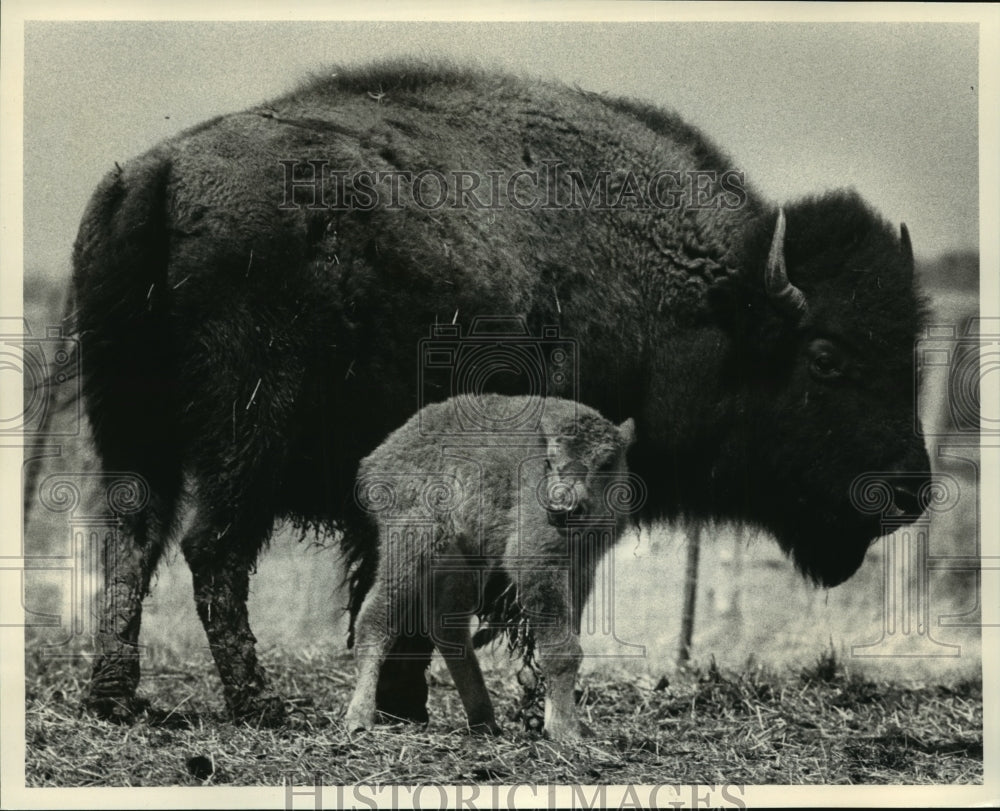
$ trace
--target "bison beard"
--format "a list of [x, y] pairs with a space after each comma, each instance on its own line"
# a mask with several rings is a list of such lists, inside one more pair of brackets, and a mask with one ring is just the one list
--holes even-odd
[[[137, 645], [143, 598], [184, 496], [198, 514], [182, 546], [195, 578], [196, 602], [235, 718], [279, 722], [281, 707], [256, 659], [245, 607], [247, 574], [279, 515], [335, 530], [349, 520], [357, 463], [421, 405], [455, 393], [418, 373], [417, 346], [434, 324], [455, 324], [467, 336], [476, 315], [518, 315], [534, 337], [550, 324], [576, 346], [578, 388], [550, 381], [542, 394], [579, 399], [618, 423], [634, 415], [640, 440], [628, 464], [648, 484], [647, 517], [735, 520], [770, 530], [802, 571], [819, 584], [836, 585], [857, 570], [881, 518], [861, 513], [848, 494], [859, 474], [885, 472], [899, 506], [915, 517], [930, 461], [913, 430], [912, 349], [922, 318], [909, 243], [849, 191], [798, 201], [779, 212], [746, 187], [741, 206], [566, 206], [498, 209], [287, 205], [284, 166], [324, 160], [331, 170], [516, 172], [555, 161], [585, 173], [626, 168], [645, 180], [661, 172], [729, 172], [734, 165], [703, 136], [670, 112], [563, 87], [468, 71], [392, 64], [338, 71], [271, 103], [197, 126], [110, 173], [98, 187], [83, 218], [74, 253], [74, 284], [87, 414], [105, 470], [135, 472], [149, 483], [151, 502], [111, 543], [108, 601], [88, 701], [100, 713], [126, 719], [137, 707]], [[402, 640], [407, 656], [386, 662], [379, 691], [382, 710], [425, 721], [427, 639]], [[354, 610], [370, 582], [372, 547], [348, 532], [345, 550]], [[526, 391], [525, 376], [497, 375], [477, 382], [507, 395]], [[365, 190], [348, 186], [348, 202]]]

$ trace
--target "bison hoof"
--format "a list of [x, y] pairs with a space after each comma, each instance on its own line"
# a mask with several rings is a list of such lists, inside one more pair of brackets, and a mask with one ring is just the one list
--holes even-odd
[[413, 724], [420, 725], [429, 723], [429, 716], [425, 713], [422, 717], [418, 714], [414, 716], [408, 715], [396, 715], [379, 709], [375, 714], [374, 724], [383, 725]]
[[474, 735], [481, 735], [498, 736], [502, 734], [502, 728], [493, 720], [489, 720], [469, 725], [469, 732]]
[[287, 714], [284, 701], [277, 695], [262, 695], [243, 702], [233, 713], [234, 721], [258, 728], [271, 728], [284, 726], [287, 720]]
[[88, 694], [82, 701], [82, 710], [104, 720], [114, 723], [127, 725], [135, 722], [137, 718], [146, 714], [150, 707], [150, 703], [147, 699], [130, 696], [125, 697], [117, 696]]
[[380, 724], [396, 724], [400, 723], [425, 724], [429, 723], [429, 716], [426, 706], [415, 704], [413, 705], [379, 706], [376, 713], [376, 722]]

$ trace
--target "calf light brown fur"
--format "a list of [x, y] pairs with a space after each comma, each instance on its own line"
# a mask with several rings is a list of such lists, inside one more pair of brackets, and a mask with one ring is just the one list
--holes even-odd
[[626, 516], [636, 507], [624, 457], [635, 436], [631, 418], [617, 427], [590, 408], [561, 398], [462, 396], [424, 408], [360, 464], [356, 493], [360, 505], [377, 525], [379, 561], [375, 581], [363, 603], [356, 623], [357, 685], [345, 719], [349, 731], [370, 728], [375, 721], [377, 684], [381, 668], [399, 633], [426, 633], [441, 653], [457, 686], [471, 727], [496, 732], [495, 713], [473, 648], [469, 618], [490, 615], [487, 595], [513, 588], [520, 616], [533, 634], [536, 656], [546, 682], [545, 730], [553, 738], [575, 738], [585, 731], [576, 717], [573, 690], [582, 655], [579, 634], [580, 615], [591, 589], [597, 563], [616, 538]]

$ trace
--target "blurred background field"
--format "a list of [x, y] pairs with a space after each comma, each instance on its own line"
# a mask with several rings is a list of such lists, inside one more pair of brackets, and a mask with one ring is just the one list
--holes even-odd
[[[927, 554], [891, 555], [893, 541], [883, 539], [873, 546], [862, 569], [848, 583], [828, 591], [803, 582], [770, 539], [731, 527], [705, 528], [702, 541], [692, 659], [701, 665], [714, 658], [721, 666], [742, 667], [751, 659], [771, 667], [802, 666], [830, 647], [849, 669], [875, 677], [924, 680], [979, 677], [980, 669], [980, 623], [998, 620], [981, 606], [979, 573], [974, 568], [979, 552], [978, 437], [968, 420], [978, 406], [978, 378], [961, 371], [978, 365], [977, 338], [962, 349], [960, 338], [978, 327], [978, 260], [974, 253], [960, 253], [923, 263], [919, 271], [932, 302], [933, 339], [919, 348], [945, 351], [952, 365], [925, 364], [920, 403], [925, 432], [943, 435], [927, 439], [937, 472], [949, 476], [950, 508], [931, 517]], [[683, 527], [654, 526], [624, 537], [601, 573], [592, 612], [603, 624], [585, 637], [586, 670], [629, 672], [641, 684], [653, 684], [676, 669], [688, 535]], [[291, 529], [279, 527], [251, 582], [251, 622], [262, 648], [279, 657], [286, 650], [297, 662], [305, 651], [342, 652], [346, 638], [345, 595], [340, 586], [342, 572], [334, 538], [300, 537]], [[31, 646], [54, 654], [70, 650], [87, 653], [93, 621], [86, 608], [94, 586], [93, 565], [76, 581], [70, 570], [56, 571], [26, 571], [24, 598]], [[190, 576], [176, 545], [161, 565], [144, 612], [141, 638], [153, 662], [200, 660], [211, 669], [204, 635], [194, 611]], [[34, 507], [24, 538], [25, 557], [73, 556], [71, 534], [88, 508], [86, 498], [73, 512]], [[96, 468], [82, 423], [80, 435], [60, 440], [61, 454], [38, 462], [41, 486], [52, 474], [92, 490]], [[59, 323], [65, 286], [35, 273], [26, 275], [24, 316], [34, 337]], [[511, 668], [505, 653], [483, 653], [486, 668]], [[56, 417], [69, 433], [77, 414], [71, 410]], [[910, 605], [886, 602], [891, 593], [912, 599]], [[907, 588], [892, 585], [893, 576], [909, 583]]]

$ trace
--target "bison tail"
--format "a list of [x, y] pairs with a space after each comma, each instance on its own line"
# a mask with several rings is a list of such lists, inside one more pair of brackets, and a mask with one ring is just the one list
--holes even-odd
[[479, 628], [474, 634], [472, 640], [474, 648], [481, 648], [491, 643], [495, 640], [501, 629], [502, 628], [495, 625], [488, 624]]
[[169, 338], [169, 293], [167, 276], [170, 248], [167, 194], [171, 166], [167, 157], [155, 152], [109, 173], [99, 185], [86, 209], [74, 248], [73, 292], [76, 304], [75, 327], [79, 340], [83, 398], [96, 448], [105, 470], [132, 472], [146, 479], [163, 521], [171, 522], [181, 486], [181, 462], [174, 408], [176, 365]]
[[353, 649], [356, 621], [364, 600], [374, 583], [378, 564], [379, 540], [377, 524], [352, 500], [344, 509], [343, 531], [341, 535], [340, 543], [345, 575], [344, 582], [348, 592], [348, 605], [349, 623], [347, 647]]

